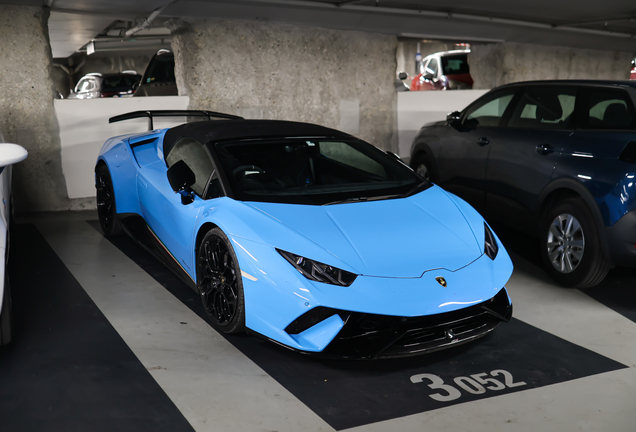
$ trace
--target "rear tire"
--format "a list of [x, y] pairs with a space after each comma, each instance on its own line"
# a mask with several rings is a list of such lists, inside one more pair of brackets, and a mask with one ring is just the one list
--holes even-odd
[[12, 340], [12, 308], [10, 290], [9, 279], [7, 273], [8, 268], [5, 267], [5, 276], [2, 308], [0, 312], [0, 345], [6, 345]]
[[100, 225], [106, 237], [122, 235], [123, 231], [122, 225], [116, 210], [116, 203], [114, 191], [110, 174], [107, 165], [101, 164], [96, 169], [96, 193], [97, 207]]
[[541, 251], [542, 260], [546, 271], [553, 279], [564, 286], [578, 288], [590, 287], [598, 284], [604, 279], [610, 268], [610, 264], [602, 253], [599, 231], [595, 223], [591, 212], [584, 201], [579, 198], [572, 198], [563, 201], [548, 210], [543, 218], [540, 229]]

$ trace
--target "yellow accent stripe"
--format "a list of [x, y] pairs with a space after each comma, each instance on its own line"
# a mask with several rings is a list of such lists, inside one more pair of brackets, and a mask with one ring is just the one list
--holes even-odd
[[252, 281], [256, 281], [259, 280], [255, 277], [249, 274], [242, 270], [241, 271], [242, 276]]

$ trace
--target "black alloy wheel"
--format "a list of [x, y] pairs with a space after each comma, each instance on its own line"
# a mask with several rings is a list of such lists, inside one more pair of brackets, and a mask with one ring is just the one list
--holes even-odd
[[602, 281], [608, 273], [610, 266], [601, 249], [599, 232], [590, 210], [581, 198], [572, 198], [563, 201], [550, 208], [543, 217], [540, 230], [541, 254], [545, 270], [552, 278], [564, 286], [579, 288], [590, 287], [596, 285]]
[[236, 256], [228, 238], [219, 228], [214, 228], [207, 233], [201, 243], [197, 255], [197, 283], [205, 311], [213, 326], [224, 333], [238, 333], [245, 330], [245, 312], [242, 279], [241, 274]]
[[96, 195], [97, 207], [100, 225], [103, 231], [106, 236], [114, 236], [121, 235], [123, 231], [122, 226], [116, 211], [116, 207], [115, 196], [110, 174], [106, 165], [99, 165], [96, 170]]

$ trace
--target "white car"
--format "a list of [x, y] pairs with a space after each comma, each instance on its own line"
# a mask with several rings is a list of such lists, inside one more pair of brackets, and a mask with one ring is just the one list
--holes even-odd
[[12, 333], [11, 322], [11, 302], [10, 289], [6, 265], [9, 249], [9, 225], [12, 211], [11, 204], [11, 194], [12, 164], [22, 161], [27, 157], [27, 151], [22, 147], [16, 144], [2, 143], [4, 140], [0, 133], [0, 197], [2, 201], [0, 208], [0, 259], [2, 263], [0, 267], [0, 345], [4, 345], [10, 342]]

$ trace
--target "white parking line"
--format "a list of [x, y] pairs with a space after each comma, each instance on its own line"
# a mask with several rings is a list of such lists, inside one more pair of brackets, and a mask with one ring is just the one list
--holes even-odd
[[36, 226], [60, 258], [120, 335], [197, 432], [212, 431], [331, 431], [334, 430], [289, 392], [222, 337], [205, 322], [85, 222], [80, 221], [56, 222], [37, 220]]

